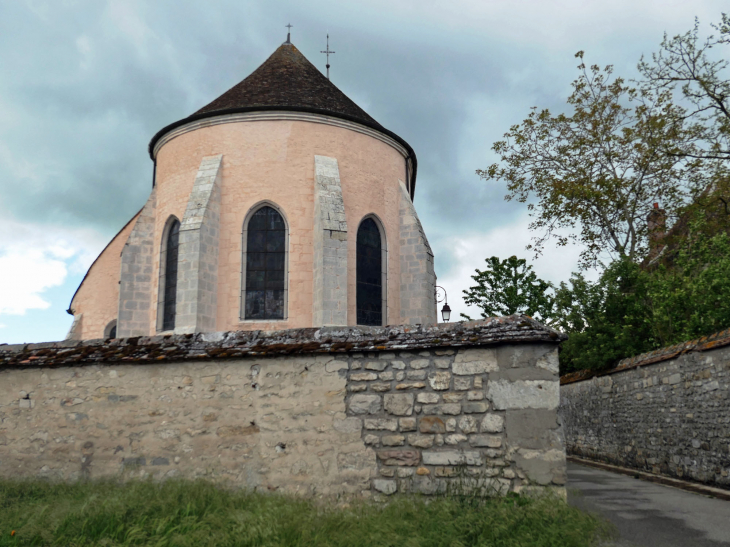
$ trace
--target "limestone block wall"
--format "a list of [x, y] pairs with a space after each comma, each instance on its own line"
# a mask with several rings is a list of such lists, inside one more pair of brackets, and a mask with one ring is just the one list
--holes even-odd
[[330, 328], [281, 331], [274, 333], [231, 332], [79, 342], [0, 346], [0, 477], [47, 477], [66, 480], [103, 477], [204, 477], [243, 487], [317, 495], [388, 495], [399, 491], [431, 494], [447, 488], [449, 481], [481, 479], [502, 493], [538, 486], [562, 489], [565, 482], [565, 454], [558, 419], [557, 334], [526, 317], [513, 316], [480, 322], [425, 328]]
[[579, 375], [564, 377], [561, 392], [560, 416], [566, 433], [567, 453], [653, 473], [697, 481], [719, 487], [730, 488], [730, 345], [730, 332], [726, 331], [714, 337], [660, 350], [624, 361], [615, 371], [583, 380]]

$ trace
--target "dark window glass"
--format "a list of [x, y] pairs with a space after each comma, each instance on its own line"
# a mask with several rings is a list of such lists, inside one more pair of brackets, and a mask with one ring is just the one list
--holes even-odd
[[382, 267], [381, 234], [374, 219], [368, 218], [361, 223], [357, 235], [356, 267], [357, 285], [356, 305], [357, 313], [357, 324], [377, 326], [382, 325]]
[[165, 281], [164, 294], [163, 321], [162, 330], [173, 330], [175, 326], [176, 302], [176, 297], [178, 265], [179, 232], [180, 226], [179, 221], [174, 220], [169, 229], [167, 239], [165, 265]]
[[248, 225], [246, 255], [246, 285], [244, 315], [244, 319], [284, 319], [285, 283], [285, 226], [282, 216], [273, 208], [266, 206], [253, 213]]
[[117, 334], [117, 328], [115, 324], [111, 329], [108, 337], [113, 339], [117, 337], [116, 332]]

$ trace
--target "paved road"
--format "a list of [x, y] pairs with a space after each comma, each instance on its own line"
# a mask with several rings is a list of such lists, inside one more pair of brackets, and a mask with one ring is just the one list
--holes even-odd
[[620, 547], [730, 547], [730, 501], [719, 500], [673, 488], [598, 469], [568, 462], [568, 498], [571, 505], [598, 514], [612, 522], [617, 528], [619, 536], [614, 545]]

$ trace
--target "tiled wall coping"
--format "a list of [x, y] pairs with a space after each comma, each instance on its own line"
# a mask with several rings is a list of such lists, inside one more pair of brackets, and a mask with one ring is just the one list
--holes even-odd
[[127, 338], [108, 340], [67, 341], [32, 344], [0, 345], [0, 368], [96, 364], [102, 362], [157, 363], [211, 358], [216, 360], [238, 358], [245, 356], [262, 356], [327, 353], [342, 353], [354, 351], [384, 351], [478, 346], [518, 342], [522, 343], [559, 342], [566, 339], [565, 335], [547, 327], [526, 316], [513, 315], [472, 322], [431, 325], [409, 325], [382, 327], [333, 327], [285, 330], [267, 333], [260, 331], [239, 331]]
[[730, 345], [730, 328], [717, 333], [663, 348], [621, 360], [618, 366], [612, 369], [601, 371], [584, 370], [567, 374], [561, 377], [560, 381], [561, 385], [565, 385], [590, 379], [597, 376], [604, 376], [643, 366], [670, 360], [683, 354], [694, 352], [701, 352]]

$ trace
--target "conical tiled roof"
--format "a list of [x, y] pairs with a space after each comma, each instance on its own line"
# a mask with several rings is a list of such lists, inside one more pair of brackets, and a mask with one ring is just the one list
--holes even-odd
[[266, 108], [279, 107], [316, 110], [381, 127], [376, 121], [358, 106], [333, 84], [291, 43], [284, 43], [260, 66], [249, 76], [209, 104], [197, 111], [194, 115], [244, 108]]
[[392, 138], [406, 149], [411, 192], [414, 196], [417, 165], [415, 153], [407, 142], [394, 133], [384, 128], [327, 79], [292, 43], [283, 44], [261, 65], [245, 79], [193, 114], [163, 128], [153, 137], [149, 145], [150, 156], [154, 161], [154, 149], [157, 142], [166, 134], [179, 127], [198, 120], [235, 113], [275, 110], [306, 112], [336, 117], [366, 126]]

